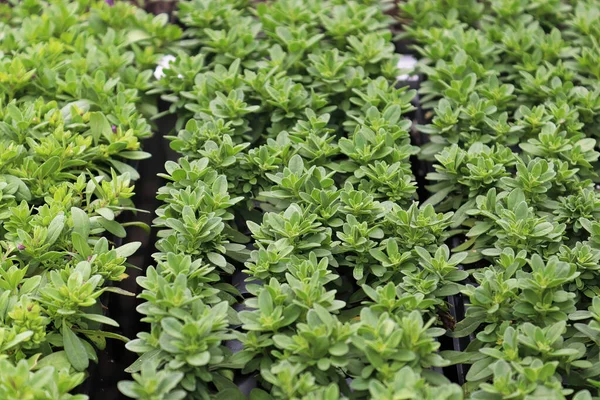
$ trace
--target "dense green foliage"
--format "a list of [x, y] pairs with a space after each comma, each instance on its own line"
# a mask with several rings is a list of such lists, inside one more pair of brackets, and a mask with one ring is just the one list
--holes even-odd
[[[184, 372], [179, 384], [168, 387], [176, 393], [201, 399], [237, 393], [229, 379], [240, 374], [257, 374], [260, 388], [250, 398], [463, 398], [591, 398], [599, 371], [596, 323], [599, 261], [596, 129], [600, 92], [597, 81], [599, 7], [592, 1], [409, 1], [400, 3], [405, 38], [412, 39], [421, 58], [418, 69], [426, 78], [419, 90], [421, 105], [432, 110], [431, 123], [416, 127], [430, 139], [420, 150], [410, 145], [411, 123], [403, 117], [412, 111], [413, 91], [395, 88], [396, 64], [387, 2], [273, 1], [252, 7], [246, 1], [182, 1], [178, 12], [192, 56], [180, 53], [152, 92], [162, 94], [178, 117], [178, 131], [170, 146], [186, 157], [166, 167], [170, 182], [158, 196], [165, 202], [156, 223], [164, 229], [156, 258], [159, 265], [141, 283], [147, 290], [140, 310], [153, 325], [152, 332], [131, 343], [131, 349], [144, 354], [133, 370], [139, 370], [146, 357], [167, 373]], [[446, 308], [445, 297], [460, 292], [470, 301], [466, 317], [448, 335], [473, 337], [466, 352], [438, 351], [441, 328]], [[420, 208], [415, 202], [416, 185], [408, 158], [419, 151], [419, 158], [433, 162], [433, 171], [427, 175], [431, 195]], [[463, 393], [443, 380], [432, 369], [450, 363], [472, 363]], [[166, 286], [190, 289], [185, 315], [171, 302], [158, 300], [179, 292]], [[147, 379], [142, 373], [128, 389], [134, 397], [149, 398]], [[237, 292], [226, 276], [244, 268], [248, 294]], [[197, 312], [210, 317], [211, 341], [198, 324]], [[184, 343], [191, 343], [203, 354], [182, 360]], [[246, 243], [252, 244], [249, 258], [241, 268]], [[454, 243], [462, 242], [450, 252], [443, 242]], [[240, 294], [246, 297], [244, 310], [239, 311]], [[202, 285], [188, 284], [200, 275]]]
[[599, 370], [597, 321], [600, 302], [598, 266], [600, 251], [598, 239], [600, 195], [595, 185], [598, 180], [598, 108], [600, 104], [600, 86], [598, 82], [600, 7], [596, 1], [431, 1], [409, 1], [401, 7], [405, 18], [412, 20], [405, 32], [418, 43], [420, 70], [427, 78], [421, 88], [424, 102], [434, 108], [431, 124], [418, 127], [431, 141], [420, 154], [423, 158], [433, 160], [435, 172], [429, 173], [430, 190], [435, 193], [427, 202], [444, 211], [455, 210], [452, 226], [461, 228], [463, 243], [453, 251], [468, 251], [470, 280], [462, 290], [469, 302], [466, 318], [458, 324], [453, 336], [475, 335], [465, 353], [442, 353], [455, 362], [472, 363], [465, 388], [468, 397], [480, 399], [529, 398], [562, 399], [566, 398], [589, 399], [597, 391]]
[[[118, 383], [123, 395], [143, 400], [186, 399], [314, 400], [363, 399], [567, 399], [600, 399], [600, 200], [598, 175], [600, 106], [600, 4], [594, 0], [268, 0], [180, 0], [175, 16], [183, 29], [167, 23], [167, 15], [151, 16], [126, 2], [14, 0], [0, 8], [0, 399], [85, 399], [69, 393], [85, 379], [85, 371], [107, 338], [128, 339], [102, 329], [117, 322], [104, 315], [100, 297], [106, 290], [127, 294], [111, 285], [127, 277], [128, 260], [140, 243], [114, 244], [127, 233], [119, 215], [135, 209], [132, 183], [140, 177], [132, 162], [148, 157], [140, 143], [152, 135], [151, 118], [175, 115], [175, 130], [166, 138], [178, 157], [166, 163], [154, 224], [159, 233], [153, 263], [138, 280], [143, 303], [136, 309], [151, 328], [126, 345], [140, 357], [128, 368], [133, 380]], [[417, 91], [398, 83], [398, 48], [407, 43], [420, 60], [415, 71], [422, 78]], [[463, 298], [467, 315], [454, 322], [451, 306]], [[461, 363], [469, 370], [461, 387], [450, 370]], [[461, 338], [470, 344], [464, 351], [449, 350]], [[167, 102], [167, 110], [159, 114], [156, 99]]]
[[127, 339], [102, 330], [102, 325], [117, 325], [115, 321], [105, 316], [99, 298], [106, 291], [123, 292], [110, 284], [126, 278], [127, 258], [137, 250], [139, 242], [116, 246], [112, 240], [126, 236], [125, 226], [116, 219], [123, 212], [135, 209], [131, 199], [138, 174], [129, 162], [150, 156], [140, 150], [141, 140], [152, 135], [147, 117], [154, 112], [153, 101], [143, 93], [150, 88], [151, 66], [157, 61], [164, 44], [180, 35], [179, 28], [166, 28], [166, 18], [150, 16], [126, 3], [111, 7], [103, 2], [26, 0], [0, 5], [0, 180], [0, 368], [0, 399], [83, 399], [83, 395], [69, 396], [69, 392], [83, 381], [89, 362], [97, 360], [96, 349], [104, 349], [106, 338]]
[[[130, 397], [143, 399], [241, 397], [233, 377], [243, 374], [257, 377], [260, 389], [252, 390], [251, 399], [293, 399], [388, 398], [406, 393], [415, 398], [460, 399], [461, 391], [433, 368], [448, 364], [437, 352], [441, 344], [435, 338], [445, 333], [436, 314], [447, 311], [445, 297], [457, 293], [466, 274], [456, 267], [467, 254], [450, 255], [445, 243], [452, 213], [436, 213], [432, 206], [419, 207], [415, 200], [416, 185], [409, 158], [419, 150], [410, 144], [411, 121], [407, 117], [416, 91], [395, 87], [398, 57], [392, 42], [392, 19], [383, 12], [389, 5], [378, 2], [304, 1], [274, 1], [252, 7], [248, 2], [216, 1], [180, 2], [178, 16], [187, 27], [182, 45], [193, 50], [179, 53], [153, 91], [172, 103], [169, 111], [178, 114], [178, 135], [170, 137], [172, 148], [184, 157], [165, 166], [168, 183], [157, 195], [163, 203], [155, 222], [161, 229], [156, 262], [138, 282], [144, 288], [140, 311], [153, 327], [126, 346], [142, 356], [131, 368], [136, 382], [121, 382], [121, 390]], [[242, 269], [247, 280], [241, 291], [236, 279]], [[168, 376], [176, 377], [177, 384], [157, 384]]]

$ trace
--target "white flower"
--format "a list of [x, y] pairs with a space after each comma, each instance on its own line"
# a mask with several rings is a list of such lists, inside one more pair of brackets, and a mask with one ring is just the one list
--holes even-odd
[[[417, 63], [417, 59], [410, 55], [402, 55], [398, 62], [397, 67], [402, 70], [406, 70], [413, 71]], [[397, 77], [397, 81], [418, 81], [418, 75], [403, 74]]]
[[[163, 71], [164, 69], [168, 69], [171, 62], [176, 60], [176, 57], [172, 55], [165, 55], [160, 59], [154, 72], [154, 75], [156, 79], [160, 79], [161, 78], [165, 75]], [[182, 74], [179, 74], [178, 77], [182, 78]]]

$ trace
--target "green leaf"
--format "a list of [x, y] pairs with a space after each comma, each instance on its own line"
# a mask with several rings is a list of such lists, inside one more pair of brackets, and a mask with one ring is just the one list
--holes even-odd
[[445, 188], [438, 191], [434, 194], [429, 197], [424, 201], [422, 205], [425, 206], [429, 204], [434, 205], [436, 205], [441, 202], [448, 197], [448, 196], [452, 191], [454, 189], [454, 185], [449, 187]]
[[264, 289], [260, 293], [258, 297], [258, 302], [259, 308], [262, 314], [270, 315], [273, 311], [273, 304], [271, 296], [268, 290]]
[[0, 346], [0, 350], [5, 351], [9, 349], [30, 338], [34, 333], [33, 331], [27, 330], [29, 331], [22, 332], [16, 335], [11, 340], [4, 343]]
[[115, 339], [122, 341], [126, 343], [130, 341], [129, 340], [128, 338], [122, 335], [117, 334], [113, 332], [101, 331], [97, 330], [75, 329], [73, 330], [76, 332], [81, 333], [87, 336], [95, 337], [93, 336]]
[[81, 341], [72, 330], [71, 328], [67, 326], [63, 320], [62, 331], [64, 349], [68, 359], [75, 370], [79, 371], [83, 371], [87, 369], [89, 365], [89, 359], [85, 348]]
[[289, 168], [291, 172], [297, 174], [301, 174], [304, 170], [304, 166], [303, 162], [302, 157], [298, 155], [294, 155], [290, 160], [288, 169]]
[[[79, 109], [80, 111], [87, 112], [90, 107], [90, 100], [79, 100], [68, 103], [61, 108], [61, 113], [65, 123], [69, 124], [72, 120], [72, 111], [75, 108]], [[74, 111], [73, 112], [78, 113]]]
[[488, 231], [492, 228], [494, 224], [491, 222], [477, 222], [469, 231], [466, 235], [468, 237], [480, 236]]
[[190, 365], [198, 367], [203, 366], [208, 364], [210, 360], [210, 352], [208, 351], [204, 351], [204, 352], [187, 356], [186, 360]]
[[161, 350], [157, 349], [143, 354], [134, 362], [127, 368], [126, 367], [125, 372], [130, 373], [135, 373], [140, 371], [143, 364], [147, 362], [151, 362], [154, 360], [160, 359], [162, 356]]
[[132, 160], [142, 160], [147, 159], [151, 157], [151, 154], [147, 152], [141, 151], [123, 151], [119, 153], [121, 157]]
[[150, 234], [151, 230], [150, 226], [147, 224], [143, 222], [139, 221], [132, 221], [130, 222], [126, 222], [121, 224], [122, 227], [126, 228], [132, 226], [134, 226], [142, 229], [145, 233]]
[[103, 113], [99, 112], [91, 112], [90, 115], [90, 131], [95, 145], [97, 146], [101, 137], [103, 136], [110, 140], [112, 134], [112, 130], [111, 125], [108, 121]]
[[126, 34], [124, 43], [121, 45], [128, 46], [132, 44], [146, 39], [151, 38], [151, 37], [148, 32], [145, 31], [140, 29], [132, 29]]
[[73, 224], [73, 231], [79, 233], [82, 238], [87, 240], [90, 230], [90, 223], [88, 215], [82, 210], [76, 207], [71, 207], [71, 216]]
[[51, 222], [48, 228], [48, 233], [46, 239], [46, 244], [50, 245], [54, 244], [61, 234], [65, 224], [65, 217], [63, 213], [58, 214]]
[[346, 343], [339, 342], [329, 348], [329, 353], [335, 356], [342, 356], [348, 353], [349, 349], [349, 347]]
[[50, 366], [57, 370], [70, 369], [71, 365], [65, 351], [58, 351], [48, 355], [44, 357], [35, 365], [35, 369], [41, 369], [45, 367]]
[[13, 122], [19, 122], [23, 121], [23, 115], [19, 109], [16, 105], [11, 103], [12, 104], [7, 105], [6, 107], [6, 111], [10, 117], [15, 121]]
[[60, 162], [60, 158], [57, 156], [53, 156], [45, 161], [44, 163], [37, 168], [33, 175], [39, 179], [43, 179], [52, 174], [59, 171]]
[[176, 338], [182, 338], [182, 332], [183, 326], [177, 319], [170, 317], [165, 318], [161, 321], [161, 325], [163, 329], [167, 334]]
[[96, 213], [108, 220], [114, 220], [115, 216], [113, 211], [111, 209], [107, 208], [101, 208], [96, 210]]
[[224, 268], [227, 266], [227, 262], [225, 258], [221, 255], [217, 253], [211, 252], [207, 253], [207, 258], [214, 264], [222, 268]]
[[441, 351], [440, 354], [443, 358], [449, 360], [451, 363], [451, 365], [462, 364], [471, 364], [476, 361], [481, 359], [485, 356], [476, 352], [445, 350], [447, 351]]
[[25, 279], [20, 288], [19, 293], [21, 295], [28, 294], [32, 292], [37, 289], [41, 281], [42, 277], [41, 275], [36, 275], [29, 278]]
[[231, 399], [241, 400], [246, 399], [246, 398], [240, 390], [236, 388], [227, 388], [225, 389], [220, 391], [214, 396], [214, 400], [233, 400]]
[[112, 221], [108, 220], [107, 219], [102, 217], [98, 217], [97, 221], [99, 222], [102, 227], [112, 234], [120, 238], [122, 238], [126, 237], [126, 233], [125, 229], [121, 224], [116, 221]]
[[91, 255], [92, 251], [87, 241], [81, 234], [77, 232], [73, 232], [71, 237], [74, 250], [83, 257], [87, 257]]
[[139, 395], [137, 393], [137, 388], [138, 384], [136, 382], [132, 381], [120, 381], [116, 384], [120, 392], [124, 395], [130, 398], [139, 398]]
[[456, 325], [456, 329], [448, 334], [451, 335], [449, 336], [458, 338], [467, 336], [472, 333], [478, 328], [482, 321], [474, 318], [473, 320], [467, 319], [462, 320]]
[[133, 297], [135, 296], [135, 293], [130, 292], [121, 288], [113, 286], [109, 287], [107, 287], [103, 288], [104, 291], [109, 292], [116, 293], [122, 295]]
[[126, 258], [131, 256], [132, 255], [140, 248], [142, 243], [140, 242], [131, 242], [126, 244], [115, 249], [117, 254], [117, 256]]
[[79, 315], [82, 317], [99, 323], [116, 327], [120, 326], [119, 325], [116, 321], [110, 318], [103, 315], [97, 314], [88, 314], [84, 313]]
[[487, 367], [498, 360], [491, 358], [485, 358], [475, 362], [471, 367], [468, 372], [466, 376], [467, 381], [479, 381], [484, 379], [492, 375], [493, 371]]
[[130, 178], [135, 181], [136, 180], [140, 179], [140, 176], [136, 169], [134, 168], [130, 165], [121, 161], [120, 161], [113, 159], [109, 159], [108, 162], [121, 174], [129, 174]]
[[273, 400], [273, 398], [265, 391], [261, 389], [256, 389], [255, 387], [250, 393], [250, 400]]

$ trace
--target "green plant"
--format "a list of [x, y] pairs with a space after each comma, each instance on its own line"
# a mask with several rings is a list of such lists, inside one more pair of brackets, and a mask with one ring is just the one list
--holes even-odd
[[0, 357], [3, 371], [2, 398], [13, 399], [88, 398], [82, 395], [67, 394], [83, 381], [90, 361], [97, 361], [96, 349], [105, 349], [107, 338], [128, 341], [122, 335], [106, 331], [107, 326], [118, 327], [117, 321], [104, 315], [101, 295], [106, 292], [133, 295], [112, 284], [127, 278], [127, 258], [137, 252], [139, 241], [115, 245], [116, 238], [125, 238], [127, 227], [138, 223], [122, 223], [123, 212], [138, 211], [132, 201], [134, 190], [133, 182], [141, 177], [131, 163], [151, 156], [140, 149], [142, 140], [151, 136], [151, 125], [147, 118], [155, 111], [155, 100], [143, 93], [150, 88], [151, 69], [168, 45], [181, 34], [179, 28], [168, 25], [164, 16], [155, 18], [127, 3], [110, 4], [100, 1], [42, 1], [34, 0], [0, 5], [0, 18], [3, 40], [0, 46], [0, 193]]

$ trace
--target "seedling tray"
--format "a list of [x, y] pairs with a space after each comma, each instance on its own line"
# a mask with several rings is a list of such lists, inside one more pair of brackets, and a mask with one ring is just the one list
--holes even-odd
[[[176, 116], [165, 116], [156, 121], [158, 130], [155, 135], [144, 142], [144, 149], [152, 154], [152, 159], [142, 161], [137, 167], [140, 177], [136, 184], [136, 195], [133, 200], [140, 209], [155, 210], [161, 205], [156, 198], [156, 192], [165, 183], [156, 174], [163, 172], [164, 161], [175, 160], [180, 156], [169, 148], [169, 142], [163, 136], [173, 133]], [[91, 399], [126, 399], [117, 389], [117, 382], [131, 378], [124, 370], [137, 358], [135, 354], [126, 350], [123, 342], [108, 341], [106, 349], [98, 353], [99, 360], [97, 365], [93, 363], [89, 371], [90, 376], [80, 388], [80, 392], [89, 395]], [[134, 311], [140, 301], [134, 298], [107, 293], [102, 299], [104, 304], [108, 306], [107, 315], [119, 322], [120, 326], [116, 332], [133, 339], [139, 331], [149, 331], [149, 326], [140, 321], [140, 315]], [[130, 278], [120, 283], [121, 288], [138, 294], [140, 289], [135, 283], [135, 278], [141, 274], [148, 265], [154, 264], [152, 257], [157, 231], [154, 227], [149, 233], [137, 228], [131, 228], [127, 240], [143, 242], [142, 248], [129, 261], [140, 269], [129, 269]], [[411, 134], [412, 145], [421, 146], [427, 142], [427, 137], [418, 131], [415, 126], [428, 124], [427, 111], [422, 107], [418, 94], [413, 101], [415, 109], [409, 116], [413, 123]], [[430, 195], [425, 188], [427, 183], [425, 177], [432, 169], [432, 164], [412, 157], [411, 162], [414, 175], [418, 185], [418, 198], [422, 203]], [[452, 329], [454, 323], [464, 318], [465, 306], [463, 295], [448, 296], [448, 312], [442, 318], [447, 328]], [[440, 350], [464, 351], [469, 342], [469, 338], [456, 339], [442, 336]], [[462, 364], [443, 368], [444, 375], [452, 381], [460, 384], [464, 383], [467, 370]], [[246, 396], [258, 384], [255, 375], [239, 375], [233, 380]], [[247, 296], [246, 283], [247, 275], [238, 270], [231, 278], [231, 283], [239, 290], [243, 297]], [[398, 86], [407, 86], [417, 90], [424, 77], [403, 75], [399, 77]], [[155, 12], [173, 11], [174, 2], [168, 1], [148, 2], [146, 8]], [[415, 57], [408, 41], [398, 41], [396, 45], [397, 53]], [[142, 221], [151, 226], [155, 214], [126, 215], [124, 219]], [[226, 343], [227, 347], [234, 352], [241, 350], [241, 343], [233, 340]], [[169, 105], [161, 101], [160, 110], [165, 111]], [[456, 240], [449, 244], [451, 248], [457, 245]], [[245, 307], [240, 303], [237, 308]]]

